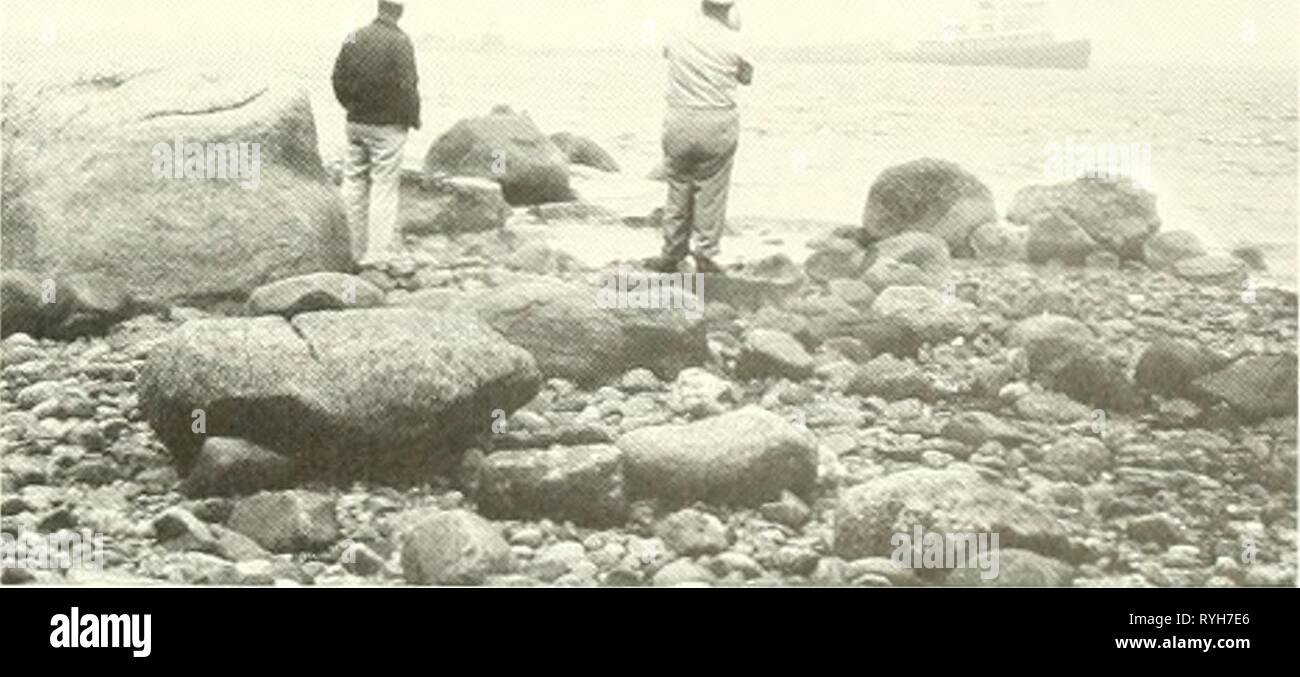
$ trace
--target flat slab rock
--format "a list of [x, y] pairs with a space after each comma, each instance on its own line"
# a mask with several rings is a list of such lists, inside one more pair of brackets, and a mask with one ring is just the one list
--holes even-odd
[[916, 524], [931, 532], [998, 533], [1000, 547], [1031, 550], [1047, 556], [1063, 557], [1068, 545], [1062, 522], [1044, 507], [1015, 491], [987, 480], [972, 466], [956, 465], [940, 470], [924, 468], [887, 475], [854, 487], [843, 493], [834, 518], [834, 550], [837, 556], [850, 560], [872, 556], [890, 556], [896, 547], [890, 542], [895, 533], [911, 534]]
[[620, 437], [618, 445], [625, 455], [625, 473], [629, 497], [658, 499], [670, 504], [703, 501], [716, 504], [757, 505], [779, 498], [783, 490], [805, 495], [814, 487], [817, 476], [817, 441], [810, 432], [771, 412], [751, 406], [733, 412], [687, 424], [664, 425], [638, 429]]
[[366, 474], [381, 468], [398, 475], [417, 469], [491, 424], [493, 411], [512, 412], [535, 397], [541, 379], [531, 356], [469, 316], [392, 308], [302, 314], [289, 321], [276, 317], [201, 320], [188, 323], [171, 334], [151, 352], [139, 378], [141, 407], [153, 428], [185, 469], [207, 436], [239, 437], [295, 459], [300, 467], [347, 475]]

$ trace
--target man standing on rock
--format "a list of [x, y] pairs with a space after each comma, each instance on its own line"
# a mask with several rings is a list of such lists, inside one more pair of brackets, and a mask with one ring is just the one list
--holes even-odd
[[405, 0], [378, 0], [378, 16], [373, 22], [351, 34], [341, 49], [333, 70], [332, 82], [336, 98], [347, 111], [347, 148], [345, 153], [342, 191], [353, 243], [353, 257], [360, 268], [378, 267], [391, 255], [397, 237], [400, 182], [404, 147], [409, 129], [421, 127], [417, 71], [412, 40], [396, 25], [404, 10]]
[[739, 138], [739, 112], [735, 96], [738, 86], [752, 83], [753, 68], [740, 44], [740, 20], [734, 0], [703, 0], [700, 13], [689, 28], [669, 44], [664, 53], [669, 63], [669, 84], [663, 138], [668, 196], [664, 217], [665, 242], [661, 256], [647, 262], [647, 267], [658, 272], [672, 273], [691, 251], [690, 241], [693, 233], [697, 241], [693, 252], [699, 273], [721, 273], [715, 261], [726, 224], [726, 212], [731, 172]]

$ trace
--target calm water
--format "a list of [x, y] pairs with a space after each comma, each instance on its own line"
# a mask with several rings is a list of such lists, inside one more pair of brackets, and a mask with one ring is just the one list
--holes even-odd
[[[1031, 71], [876, 63], [811, 63], [788, 57], [768, 59], [758, 56], [756, 85], [744, 93], [743, 133], [731, 211], [734, 217], [858, 224], [869, 185], [882, 168], [929, 155], [956, 161], [986, 181], [1004, 210], [1019, 187], [1056, 180], [1046, 171], [1050, 144], [1150, 144], [1152, 185], [1166, 229], [1189, 229], [1217, 248], [1251, 243], [1263, 248], [1274, 272], [1294, 286], [1297, 231], [1297, 74], [1293, 71], [1137, 66], [1099, 66], [1083, 72]], [[644, 175], [658, 164], [665, 66], [651, 53], [478, 51], [419, 47], [425, 126], [408, 145], [408, 161], [415, 167], [436, 136], [464, 116], [481, 114], [502, 103], [528, 111], [544, 131], [567, 130], [591, 136], [616, 156], [629, 174]], [[329, 72], [339, 44], [332, 37], [272, 45], [273, 56], [253, 49], [222, 50], [223, 59], [239, 53], [255, 68], [283, 70], [312, 91], [324, 156], [337, 158], [342, 140], [342, 114], [329, 91]], [[44, 68], [29, 64], [13, 41], [4, 50], [6, 70], [36, 72]], [[40, 55], [85, 64], [74, 45]], [[106, 45], [98, 43], [94, 55], [97, 61]], [[141, 48], [152, 59], [160, 52]]]
[[[857, 224], [871, 180], [889, 165], [924, 156], [950, 158], [985, 180], [1004, 209], [1018, 187], [1052, 181], [1046, 166], [1051, 143], [1150, 144], [1152, 184], [1166, 228], [1192, 229], [1213, 246], [1262, 245], [1279, 275], [1293, 281], [1297, 232], [1297, 80], [1295, 72], [1164, 67], [1098, 67], [1082, 72], [1025, 71], [874, 63], [802, 63], [787, 61], [759, 62], [757, 83], [745, 93], [742, 147], [737, 166], [732, 211], [738, 216]], [[425, 127], [408, 147], [414, 164], [438, 134], [462, 116], [481, 113], [502, 102], [527, 111], [545, 131], [569, 130], [591, 136], [613, 153], [629, 172], [646, 173], [658, 163], [663, 83], [663, 64], [650, 56], [618, 54], [505, 53], [425, 50], [420, 56], [426, 110]], [[325, 89], [319, 95], [322, 145], [328, 155], [338, 141], [338, 114]]]

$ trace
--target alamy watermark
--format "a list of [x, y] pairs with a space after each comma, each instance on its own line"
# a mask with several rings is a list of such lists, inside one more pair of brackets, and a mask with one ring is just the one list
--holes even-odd
[[25, 533], [17, 538], [7, 533], [0, 534], [0, 565], [4, 568], [58, 571], [72, 569], [102, 571], [104, 567], [104, 536], [87, 530], [79, 532], [65, 530], [50, 534]]
[[162, 143], [156, 144], [152, 151], [152, 171], [155, 179], [220, 180], [238, 180], [241, 187], [252, 192], [260, 186], [261, 154], [261, 144], [244, 142], [204, 143], [185, 140], [183, 136], [177, 135], [172, 144]]
[[1152, 148], [1150, 143], [1079, 143], [1068, 137], [1064, 143], [1052, 143], [1047, 146], [1044, 172], [1049, 179], [1057, 181], [1067, 181], [1080, 178], [1129, 179], [1140, 186], [1149, 190], [1152, 186]]
[[966, 568], [979, 570], [981, 579], [992, 580], [998, 576], [1000, 559], [999, 535], [995, 533], [978, 532], [925, 532], [920, 525], [914, 525], [912, 533], [898, 532], [891, 537], [890, 543], [894, 548], [890, 558], [897, 567], [908, 569], [959, 569]]
[[704, 274], [668, 273], [658, 273], [629, 269], [620, 264], [616, 271], [598, 273], [596, 303], [597, 307], [603, 309], [624, 308], [681, 310], [686, 317], [695, 320], [703, 316], [703, 300]]

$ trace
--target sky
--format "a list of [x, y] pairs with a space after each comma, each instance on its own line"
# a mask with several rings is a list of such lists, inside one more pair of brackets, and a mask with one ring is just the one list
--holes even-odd
[[[68, 40], [156, 40], [188, 49], [248, 44], [287, 45], [320, 40], [331, 42], [373, 14], [374, 0], [0, 0], [1, 37], [10, 44], [43, 39], [46, 45]], [[1297, 64], [1298, 0], [1056, 0], [1051, 3], [1050, 26], [1059, 37], [1088, 37], [1093, 40], [1095, 63], [1186, 63], [1293, 66]], [[629, 47], [652, 44], [693, 8], [696, 0], [410, 0], [403, 24], [411, 33], [463, 38], [496, 32], [514, 45]], [[886, 41], [902, 45], [919, 38], [937, 35], [947, 18], [960, 14], [968, 0], [739, 0], [748, 40], [755, 45], [794, 46]]]

